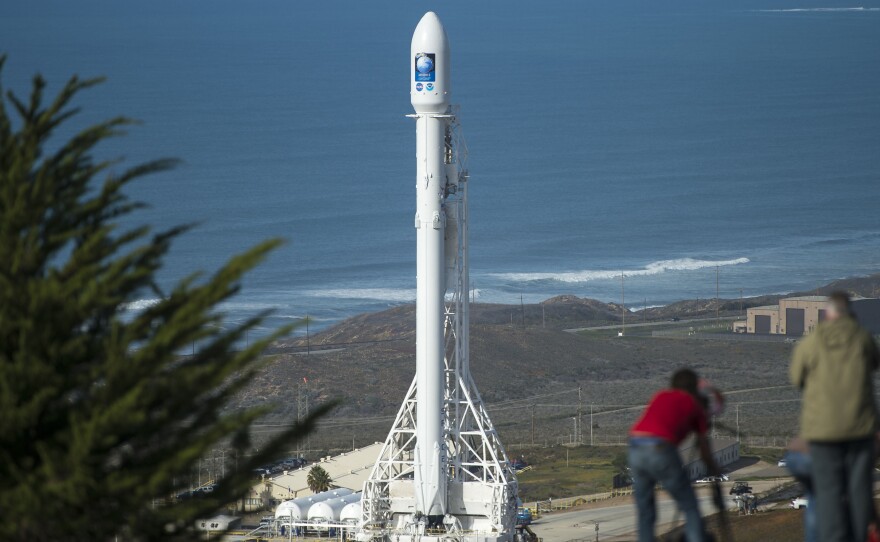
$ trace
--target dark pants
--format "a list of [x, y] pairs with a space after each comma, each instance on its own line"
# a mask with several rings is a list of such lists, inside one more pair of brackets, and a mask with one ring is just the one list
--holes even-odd
[[810, 454], [812, 458], [812, 477], [818, 524], [819, 539], [825, 542], [865, 542], [867, 535], [867, 528], [873, 517], [872, 478], [873, 438], [836, 442], [810, 442]]

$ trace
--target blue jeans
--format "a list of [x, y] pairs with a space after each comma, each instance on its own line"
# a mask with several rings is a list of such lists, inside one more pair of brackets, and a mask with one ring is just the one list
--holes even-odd
[[806, 453], [794, 451], [788, 451], [785, 455], [786, 464], [788, 469], [791, 473], [805, 488], [805, 496], [807, 500], [807, 505], [804, 515], [804, 522], [805, 542], [818, 542], [818, 537], [816, 511], [816, 505], [813, 494], [812, 485], [812, 463], [810, 455]]
[[868, 525], [874, 517], [872, 488], [873, 438], [868, 438], [853, 441], [831, 442], [810, 442], [810, 454], [812, 458], [812, 475], [820, 539], [824, 542], [862, 542], [866, 540]]
[[629, 462], [632, 472], [638, 516], [638, 526], [639, 542], [654, 542], [654, 527], [656, 520], [655, 497], [655, 486], [659, 482], [663, 487], [673, 497], [686, 519], [685, 534], [687, 542], [704, 542], [704, 526], [694, 491], [686, 474], [676, 448], [670, 444], [653, 444], [647, 439], [634, 439], [630, 441], [629, 454]]

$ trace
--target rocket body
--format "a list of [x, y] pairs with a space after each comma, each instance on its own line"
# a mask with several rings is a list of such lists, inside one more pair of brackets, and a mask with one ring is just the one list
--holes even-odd
[[428, 12], [417, 25], [412, 41], [410, 63], [411, 101], [416, 113], [416, 208], [415, 223], [417, 242], [416, 357], [416, 390], [417, 394], [415, 464], [415, 487], [417, 511], [427, 516], [443, 516], [446, 512], [446, 495], [448, 467], [444, 430], [444, 299], [446, 287], [445, 257], [444, 252], [447, 218], [444, 206], [447, 182], [446, 139], [449, 123], [450, 68], [448, 38], [436, 14]]

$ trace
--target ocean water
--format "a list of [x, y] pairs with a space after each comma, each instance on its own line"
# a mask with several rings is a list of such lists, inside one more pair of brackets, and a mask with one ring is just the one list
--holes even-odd
[[[184, 161], [180, 168], [132, 184], [128, 193], [151, 206], [126, 222], [161, 227], [193, 222], [199, 225], [177, 242], [160, 277], [167, 286], [196, 270], [214, 270], [231, 255], [271, 236], [289, 241], [248, 278], [242, 293], [224, 307], [231, 322], [268, 307], [277, 310], [267, 326], [309, 315], [320, 328], [350, 315], [413, 301], [415, 293], [414, 128], [408, 96], [409, 44], [412, 31], [424, 11], [436, 9], [451, 37], [454, 92], [469, 150], [472, 278], [478, 301], [536, 302], [561, 293], [619, 301], [621, 272], [626, 275], [627, 301], [635, 307], [715, 295], [716, 268], [722, 297], [808, 290], [835, 278], [880, 271], [880, 2], [774, 0], [739, 2], [557, 1], [335, 2], [164, 0], [148, 3], [50, 0], [0, 3], [0, 50], [10, 54], [2, 77], [3, 87], [24, 94], [34, 73], [43, 73], [54, 92], [69, 75], [106, 75], [109, 81], [77, 99], [83, 111], [58, 137], [118, 113], [142, 120], [127, 136], [101, 147], [101, 157], [124, 157], [128, 164], [171, 155]], [[131, 303], [133, 309], [153, 302], [147, 294]]]

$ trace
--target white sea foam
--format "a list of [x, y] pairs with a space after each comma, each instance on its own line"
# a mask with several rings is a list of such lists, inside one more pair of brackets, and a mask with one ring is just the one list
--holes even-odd
[[142, 299], [127, 303], [123, 305], [123, 308], [128, 311], [138, 311], [146, 309], [155, 305], [161, 302], [163, 300], [155, 298], [149, 299]]
[[309, 296], [322, 298], [345, 299], [370, 300], [392, 302], [410, 302], [415, 300], [416, 296], [416, 289], [368, 288], [340, 288], [338, 289], [330, 289], [310, 290], [303, 293]]
[[227, 301], [219, 304], [218, 307], [223, 311], [234, 311], [257, 312], [259, 311], [276, 309], [279, 305], [276, 303], [254, 301]]
[[777, 9], [769, 9], [753, 10], [758, 12], [773, 13], [786, 13], [809, 12], [875, 12], [880, 11], [880, 8], [874, 7], [833, 7], [825, 8], [821, 7], [815, 8], [799, 8]]
[[629, 277], [655, 275], [671, 271], [692, 271], [710, 267], [746, 264], [751, 261], [744, 257], [730, 260], [700, 260], [689, 258], [685, 258], [653, 262], [641, 269], [627, 270], [589, 270], [552, 273], [548, 272], [536, 273], [501, 273], [491, 275], [502, 280], [518, 282], [553, 281], [567, 283], [578, 283], [599, 280], [608, 280], [618, 278], [622, 275]]
[[627, 309], [631, 312], [638, 312], [649, 309], [665, 307], [667, 305], [646, 305], [648, 306], [640, 305], [633, 305]]

